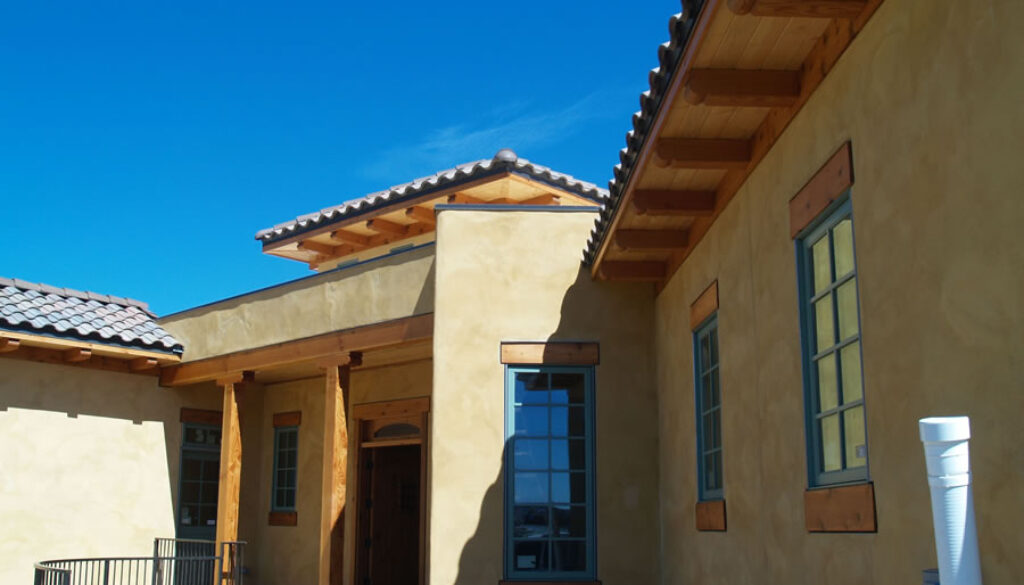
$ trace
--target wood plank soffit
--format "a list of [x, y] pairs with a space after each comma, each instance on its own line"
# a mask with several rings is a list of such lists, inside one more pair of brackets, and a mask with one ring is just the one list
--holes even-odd
[[691, 330], [695, 330], [714, 313], [719, 309], [719, 303], [718, 284], [716, 279], [705, 289], [691, 305], [690, 310], [690, 326]]
[[487, 202], [485, 200], [460, 192], [459, 192], [448, 196], [447, 201], [448, 204], [482, 204]]
[[867, 0], [728, 0], [728, 6], [736, 14], [752, 14], [756, 16], [775, 17], [800, 17], [854, 19], [862, 13], [867, 4]]
[[430, 208], [421, 206], [414, 206], [405, 210], [405, 216], [417, 222], [432, 224], [436, 224], [436, 218], [434, 210]]
[[795, 238], [823, 211], [854, 184], [852, 149], [851, 142], [846, 141], [815, 174], [808, 182], [789, 202], [790, 222], [790, 237]]
[[688, 230], [683, 229], [667, 230], [618, 229], [614, 235], [617, 245], [626, 250], [668, 250], [683, 249], [688, 246], [689, 236]]
[[596, 365], [600, 363], [600, 345], [596, 342], [569, 342], [549, 341], [547, 342], [501, 342], [500, 347], [500, 360], [502, 364], [533, 365]]
[[745, 169], [751, 160], [751, 142], [746, 139], [696, 138], [672, 138], [659, 138], [655, 143], [655, 165], [681, 169], [716, 170]]
[[355, 233], [347, 230], [335, 230], [330, 233], [330, 238], [333, 240], [343, 244], [347, 244], [360, 249], [368, 246], [370, 238], [364, 235]]
[[526, 205], [558, 205], [560, 202], [560, 197], [555, 194], [548, 193], [520, 201], [519, 204]]
[[383, 233], [395, 235], [405, 235], [408, 231], [408, 225], [401, 224], [381, 218], [375, 218], [366, 221], [365, 226], [366, 228], [379, 233]]
[[666, 267], [664, 262], [652, 261], [603, 261], [599, 269], [599, 276], [605, 280], [618, 281], [657, 282], [664, 279], [666, 275]]
[[717, 197], [715, 191], [673, 190], [648, 189], [635, 191], [632, 200], [632, 204], [636, 213], [641, 215], [711, 216], [715, 210]]
[[684, 97], [692, 105], [751, 107], [776, 107], [793, 105], [800, 95], [799, 71], [766, 70], [698, 69], [690, 72], [685, 86]]

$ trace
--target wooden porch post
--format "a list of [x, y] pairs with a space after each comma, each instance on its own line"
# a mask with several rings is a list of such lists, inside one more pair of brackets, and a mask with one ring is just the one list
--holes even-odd
[[348, 357], [322, 364], [325, 369], [325, 396], [322, 483], [322, 506], [319, 569], [319, 585], [340, 585], [342, 581], [344, 523], [349, 439], [348, 435], [347, 410], [350, 366], [361, 364], [361, 354], [352, 351]]
[[[238, 540], [238, 522], [242, 452], [238, 392], [244, 377], [241, 373], [236, 376], [220, 379], [216, 382], [223, 388], [223, 401], [222, 428], [216, 534], [218, 556], [224, 552], [221, 543]], [[225, 559], [224, 572], [230, 584], [229, 560]]]

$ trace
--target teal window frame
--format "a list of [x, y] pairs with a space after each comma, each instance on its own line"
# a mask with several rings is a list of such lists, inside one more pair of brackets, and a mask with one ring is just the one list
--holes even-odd
[[[863, 381], [862, 334], [860, 322], [859, 281], [856, 263], [856, 248], [851, 200], [848, 191], [821, 213], [818, 218], [797, 236], [796, 243], [803, 371], [808, 478], [809, 487], [814, 488], [869, 481], [869, 453], [867, 435], [866, 406]], [[856, 333], [841, 339], [839, 288], [852, 282], [856, 312]], [[863, 447], [863, 465], [850, 468], [846, 413], [854, 414], [857, 408], [861, 409], [862, 444], [853, 448]], [[834, 229], [845, 220], [849, 220], [850, 263], [852, 267], [849, 272], [837, 276]], [[822, 429], [825, 419], [835, 415], [839, 441], [839, 469], [826, 470], [826, 457]], [[828, 237], [829, 283], [822, 289], [815, 293], [813, 247], [823, 239]], [[818, 341], [815, 303], [831, 298], [830, 330], [834, 342], [821, 347]], [[819, 376], [828, 375], [828, 369], [822, 374], [818, 364], [830, 358], [835, 372], [833, 379], [836, 389], [835, 404], [822, 408]], [[845, 400], [853, 388], [844, 388], [847, 374], [856, 377], [858, 399]], [[844, 352], [850, 360], [844, 363]]]
[[[504, 575], [506, 580], [525, 581], [591, 581], [595, 579], [597, 567], [596, 550], [595, 427], [594, 366], [522, 366], [506, 365], [506, 389], [504, 479], [505, 508], [504, 513]], [[578, 374], [583, 376], [584, 386], [583, 410], [584, 424], [584, 462], [585, 501], [583, 505], [553, 502], [553, 476], [563, 473], [571, 477], [572, 473], [554, 469], [552, 443], [563, 439], [549, 428], [553, 426], [552, 409], [563, 405], [552, 400], [549, 405], [547, 434], [519, 435], [516, 431], [516, 408], [524, 405], [515, 402], [516, 379], [518, 374]], [[545, 542], [549, 560], [555, 557], [555, 542], [585, 542], [585, 569], [572, 571], [544, 570], [516, 570], [515, 543], [522, 543], [530, 538], [515, 535], [516, 480], [516, 442], [527, 437], [531, 440], [547, 439], [549, 443], [546, 451], [548, 459], [547, 471], [534, 471], [529, 469], [523, 473], [535, 475], [546, 472], [548, 501], [527, 504], [522, 507], [547, 508], [548, 535], [533, 540]], [[569, 509], [585, 507], [585, 536], [577, 537], [551, 534], [554, 521], [552, 511], [556, 506]], [[578, 436], [568, 429], [565, 436]]]
[[[282, 426], [274, 428], [274, 452], [271, 500], [271, 512], [296, 512], [298, 465], [298, 426]], [[282, 462], [282, 458], [289, 454], [293, 454], [293, 464], [289, 465]], [[287, 496], [289, 490], [291, 494], [290, 506]]]
[[711, 501], [724, 499], [724, 474], [722, 470], [723, 455], [721, 425], [721, 390], [719, 370], [718, 321], [716, 312], [711, 315], [693, 332], [694, 348], [695, 397], [698, 492], [699, 501]]

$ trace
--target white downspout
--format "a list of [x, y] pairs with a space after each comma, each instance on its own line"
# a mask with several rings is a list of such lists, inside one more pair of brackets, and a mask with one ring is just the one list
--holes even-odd
[[970, 423], [968, 416], [924, 418], [919, 421], [920, 436], [924, 446], [931, 497], [936, 548], [939, 567], [939, 578], [941, 585], [982, 585], [981, 577], [969, 458]]

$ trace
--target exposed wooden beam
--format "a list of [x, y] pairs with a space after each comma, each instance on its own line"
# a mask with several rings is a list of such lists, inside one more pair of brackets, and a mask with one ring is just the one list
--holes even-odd
[[351, 352], [402, 344], [431, 338], [433, 334], [433, 314], [431, 313], [339, 331], [313, 337], [246, 350], [163, 368], [161, 372], [161, 385], [173, 387], [215, 380], [246, 370], [263, 370], [304, 362], [318, 363], [324, 359], [347, 355]]
[[0, 353], [12, 352], [18, 350], [20, 346], [20, 342], [18, 339], [8, 338], [0, 338]]
[[92, 357], [92, 353], [90, 349], [77, 348], [74, 348], [63, 351], [64, 361], [71, 363], [87, 361]]
[[367, 247], [369, 244], [369, 236], [358, 234], [345, 230], [336, 230], [330, 233], [330, 237], [331, 239], [340, 243], [363, 248]]
[[148, 370], [157, 367], [158, 363], [156, 359], [141, 357], [140, 358], [136, 358], [129, 361], [129, 369], [134, 372]]
[[756, 16], [777, 17], [807, 17], [853, 19], [862, 13], [867, 4], [867, 0], [728, 0], [728, 7], [737, 14], [752, 14]]
[[751, 153], [750, 141], [745, 139], [708, 139], [686, 138], [660, 138], [655, 145], [656, 162], [664, 166], [685, 169], [719, 169], [724, 170], [745, 168], [750, 161]]
[[297, 244], [298, 249], [313, 252], [324, 257], [329, 258], [337, 255], [337, 247], [322, 243], [309, 240], [305, 240]]
[[548, 193], [518, 202], [523, 205], [558, 205], [560, 202], [560, 196], [554, 194]]
[[800, 94], [799, 79], [799, 71], [715, 69], [698, 69], [690, 72], [685, 88], [684, 97], [688, 102], [695, 105], [751, 107], [785, 107], [795, 103]]
[[51, 364], [65, 365], [90, 369], [155, 376], [159, 372], [156, 368], [148, 370], [136, 371], [130, 369], [130, 361], [123, 358], [113, 357], [93, 353], [90, 358], [84, 361], [70, 362], [65, 359], [65, 350], [32, 346], [21, 342], [17, 351], [0, 352], [0, 359], [16, 359]]
[[[238, 384], [234, 382], [222, 383], [223, 401], [221, 432], [221, 444], [216, 533], [216, 540], [220, 551], [221, 543], [237, 541], [240, 500], [240, 484], [242, 460], [242, 443], [241, 439]], [[225, 565], [223, 574], [230, 575]]]
[[635, 212], [640, 215], [710, 216], [714, 213], [716, 202], [716, 193], [712, 191], [672, 190], [636, 190], [632, 202]]
[[[89, 349], [94, 357], [101, 356], [115, 358], [119, 361], [139, 357], [149, 357], [157, 359], [160, 364], [172, 364], [180, 361], [180, 356], [172, 353], [161, 352], [138, 348], [119, 347], [81, 340], [60, 338], [19, 332], [0, 332], [0, 339], [7, 339], [11, 342], [17, 342], [17, 347], [24, 351], [31, 348], [56, 350], [57, 355], [62, 355], [62, 350], [77, 348]], [[11, 348], [5, 351], [13, 351]]]
[[406, 217], [415, 221], [432, 225], [436, 223], [436, 218], [434, 210], [430, 208], [422, 206], [414, 206], [406, 209], [405, 213]]
[[652, 261], [613, 261], [605, 260], [599, 268], [599, 276], [605, 280], [624, 281], [658, 282], [665, 278], [666, 268], [664, 262]]
[[448, 196], [447, 202], [450, 204], [479, 204], [488, 203], [485, 200], [460, 192]]
[[687, 230], [652, 230], [620, 229], [615, 232], [614, 236], [619, 247], [629, 250], [670, 250], [683, 249], [688, 246], [689, 234]]
[[325, 369], [325, 402], [323, 428], [323, 436], [320, 535], [318, 585], [329, 585], [341, 582], [342, 557], [344, 549], [344, 506], [346, 498], [349, 439], [347, 415], [350, 381], [350, 365], [332, 365]]
[[408, 230], [408, 226], [380, 218], [375, 218], [366, 221], [366, 228], [379, 233], [383, 233], [395, 235], [405, 235]]

